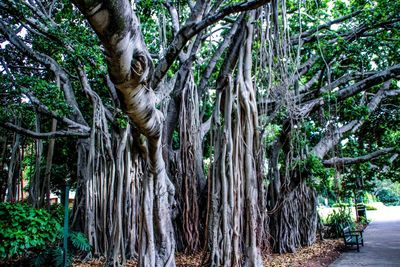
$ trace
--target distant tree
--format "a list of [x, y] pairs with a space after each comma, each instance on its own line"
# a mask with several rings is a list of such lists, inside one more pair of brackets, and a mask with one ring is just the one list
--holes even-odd
[[317, 191], [330, 184], [334, 172], [348, 178], [349, 188], [357, 188], [359, 181], [348, 176], [355, 164], [367, 174], [375, 165], [388, 173], [397, 171], [399, 134], [397, 129], [400, 67], [399, 53], [400, 5], [397, 1], [270, 1], [266, 0], [240, 1], [85, 1], [11, 0], [0, 4], [0, 27], [2, 95], [0, 112], [1, 140], [1, 201], [15, 199], [25, 163], [29, 165], [29, 200], [36, 206], [45, 205], [50, 190], [60, 190], [67, 177], [74, 185], [77, 193], [72, 220], [73, 227], [85, 231], [95, 253], [107, 256], [107, 265], [120, 265], [130, 258], [139, 259], [140, 266], [175, 266], [174, 251], [195, 252], [205, 248], [208, 252], [207, 262], [212, 266], [261, 265], [261, 250], [270, 247], [281, 254], [315, 242], [317, 222]]

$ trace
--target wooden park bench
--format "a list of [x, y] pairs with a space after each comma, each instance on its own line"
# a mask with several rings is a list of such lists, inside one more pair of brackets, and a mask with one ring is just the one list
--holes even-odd
[[351, 246], [356, 245], [357, 247], [357, 251], [360, 252], [359, 246], [361, 245], [364, 246], [363, 238], [363, 234], [362, 231], [355, 231], [351, 230], [350, 226], [345, 226], [342, 231], [345, 245], [347, 246]]

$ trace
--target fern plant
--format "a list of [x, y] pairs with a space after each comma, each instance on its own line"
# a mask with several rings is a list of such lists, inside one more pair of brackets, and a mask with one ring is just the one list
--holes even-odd
[[71, 240], [72, 244], [77, 250], [86, 252], [90, 251], [91, 247], [88, 240], [84, 234], [80, 232], [71, 232], [69, 236], [70, 240]]
[[[57, 234], [58, 241], [56, 246], [50, 247], [41, 253], [32, 258], [31, 262], [33, 266], [41, 267], [44, 266], [53, 266], [58, 267], [63, 265], [64, 250], [62, 248], [63, 231], [59, 231], [58, 236]], [[72, 244], [71, 248], [68, 250], [72, 252], [67, 254], [67, 265], [69, 266], [73, 260], [75, 255], [85, 252], [89, 252], [91, 249], [89, 242], [85, 235], [80, 232], [71, 231], [68, 237], [70, 246]]]

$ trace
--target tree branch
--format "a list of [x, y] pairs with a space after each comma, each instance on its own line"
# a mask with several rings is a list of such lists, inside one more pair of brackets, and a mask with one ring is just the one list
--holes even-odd
[[[340, 127], [336, 128], [335, 127], [332, 131], [328, 131], [327, 133], [318, 143], [313, 149], [314, 154], [318, 157], [322, 159], [333, 147], [337, 145], [343, 136], [343, 134], [350, 131], [355, 132], [364, 124], [365, 120], [353, 120]], [[381, 102], [385, 95], [385, 91], [387, 91], [390, 85], [390, 81], [388, 81], [383, 84], [382, 88], [378, 91], [368, 104], [368, 113], [370, 114], [376, 110]]]
[[69, 128], [81, 129], [83, 131], [90, 131], [90, 127], [87, 126], [76, 122], [68, 118], [59, 115], [52, 111], [46, 106], [42, 103], [36, 97], [29, 93], [26, 93], [26, 94], [30, 101], [34, 104], [38, 111], [43, 113], [49, 115], [59, 121], [68, 125]]
[[[396, 18], [379, 23], [377, 23], [372, 26], [360, 25], [360, 26], [356, 28], [354, 27], [349, 31], [343, 33], [339, 33], [339, 37], [337, 37], [328, 41], [328, 44], [335, 44], [338, 40], [339, 38], [343, 38], [346, 42], [350, 42], [358, 38], [359, 38], [370, 35], [370, 34], [366, 32], [377, 29], [384, 29], [390, 25], [394, 24], [400, 21], [400, 17], [394, 17]], [[322, 39], [326, 37], [330, 37], [332, 35], [321, 34], [317, 35], [313, 34], [303, 38], [302, 40], [302, 44], [307, 43], [313, 42], [317, 40]], [[296, 43], [296, 40], [294, 40], [294, 43]], [[298, 39], [297, 42], [298, 44]]]
[[347, 157], [340, 158], [336, 157], [332, 158], [328, 160], [323, 160], [323, 162], [324, 166], [329, 167], [348, 165], [366, 162], [377, 158], [385, 155], [391, 153], [398, 151], [398, 149], [391, 147], [393, 148], [386, 148], [376, 151], [373, 152], [363, 156], [353, 158]]
[[321, 94], [324, 93], [326, 93], [335, 88], [350, 82], [350, 81], [362, 79], [370, 77], [378, 73], [379, 72], [373, 71], [375, 72], [354, 72], [347, 74], [344, 75], [327, 85], [323, 87], [319, 90]]
[[78, 106], [68, 75], [58, 64], [54, 59], [49, 56], [45, 54], [34, 51], [32, 48], [27, 46], [14, 32], [10, 30], [4, 22], [0, 20], [0, 31], [7, 39], [12, 44], [19, 50], [23, 53], [29, 57], [45, 66], [57, 76], [61, 79], [62, 83], [62, 87], [66, 101], [72, 108], [73, 113], [77, 120], [80, 124], [87, 125], [87, 124]]
[[172, 27], [172, 29], [175, 36], [178, 32], [180, 28], [179, 20], [179, 16], [176, 7], [170, 2], [172, 1], [165, 1], [167, 2], [163, 4], [167, 7], [167, 8], [171, 17]]
[[116, 86], [126, 83], [132, 83], [131, 87], [135, 87], [142, 83], [146, 83], [152, 71], [152, 64], [150, 55], [144, 43], [142, 35], [139, 26], [139, 22], [137, 17], [133, 11], [130, 1], [126, 0], [104, 1], [96, 0], [92, 1], [84, 0], [73, 0], [74, 4], [79, 8], [89, 22], [99, 38], [104, 48], [104, 52], [109, 70], [110, 78]]
[[[301, 39], [307, 38], [315, 33], [320, 31], [324, 29], [327, 29], [334, 24], [337, 24], [352, 18], [358, 15], [363, 12], [365, 11], [363, 10], [359, 10], [357, 11], [356, 11], [347, 15], [343, 16], [339, 18], [320, 25], [316, 28], [308, 31], [303, 32], [300, 36]], [[299, 34], [295, 35], [296, 36], [291, 37], [291, 43], [294, 44], [298, 44], [299, 40]]]
[[[109, 121], [113, 123], [114, 123], [114, 117], [110, 111], [104, 106], [102, 101], [98, 94], [91, 88], [90, 84], [83, 66], [79, 63], [80, 67], [79, 65], [77, 69], [79, 76], [80, 80], [83, 91], [90, 100], [91, 101], [93, 105], [100, 105], [102, 110], [104, 110], [104, 114]], [[93, 114], [93, 117], [95, 117], [95, 114]]]
[[367, 89], [386, 81], [396, 77], [400, 76], [400, 64], [397, 64], [392, 66], [385, 70], [381, 71], [358, 82], [343, 89], [338, 92], [338, 94], [337, 98], [339, 101], [347, 98], [352, 96], [365, 89]]
[[90, 132], [78, 132], [61, 130], [59, 131], [43, 133], [40, 133], [26, 129], [8, 122], [0, 122], [0, 127], [7, 129], [14, 132], [36, 139], [50, 139], [60, 137], [73, 137], [86, 138], [90, 136]]
[[393, 90], [387, 91], [385, 92], [385, 96], [395, 96], [400, 95], [400, 89], [395, 89], [397, 90]]
[[164, 57], [158, 64], [155, 69], [153, 76], [151, 80], [151, 88], [156, 89], [163, 78], [174, 61], [177, 57], [179, 53], [185, 46], [189, 39], [190, 39], [204, 29], [231, 14], [250, 10], [255, 9], [271, 1], [269, 0], [254, 0], [247, 2], [247, 1], [237, 4], [233, 5], [223, 8], [218, 12], [214, 14], [207, 15], [204, 19], [196, 23], [191, 21], [182, 27], [174, 38], [171, 43], [167, 49]]
[[[346, 87], [337, 92], [335, 100], [339, 102], [344, 100], [349, 97], [353, 96], [361, 91], [366, 90], [376, 85], [380, 84], [389, 80], [400, 76], [400, 64], [389, 67], [389, 68], [385, 70], [377, 72], [374, 75], [368, 76], [364, 79]], [[319, 97], [303, 103], [301, 107], [300, 106], [297, 112], [298, 116], [307, 116], [311, 112], [322, 105], [326, 104], [323, 97]], [[337, 84], [344, 83], [343, 79]], [[328, 87], [324, 87], [323, 90], [326, 91]], [[344, 79], [346, 81], [348, 77]], [[356, 77], [357, 75], [353, 76]]]
[[232, 37], [236, 34], [238, 27], [238, 26], [242, 20], [243, 19], [240, 19], [235, 22], [231, 28], [230, 32], [226, 35], [223, 41], [220, 45], [217, 50], [209, 61], [209, 62], [206, 69], [203, 73], [201, 79], [198, 89], [199, 96], [201, 96], [205, 90], [206, 87], [209, 79], [215, 68], [217, 62], [220, 57], [227, 47], [231, 45], [233, 39]]

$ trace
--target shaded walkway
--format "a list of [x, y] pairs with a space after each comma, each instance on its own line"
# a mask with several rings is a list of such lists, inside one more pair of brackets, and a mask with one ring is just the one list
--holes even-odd
[[367, 211], [367, 217], [373, 221], [370, 224], [364, 232], [364, 247], [360, 247], [360, 252], [353, 250], [348, 250], [341, 255], [334, 263], [329, 266], [334, 267], [363, 266], [372, 266], [376, 267], [385, 266], [400, 266], [400, 207], [386, 207], [376, 211]]

